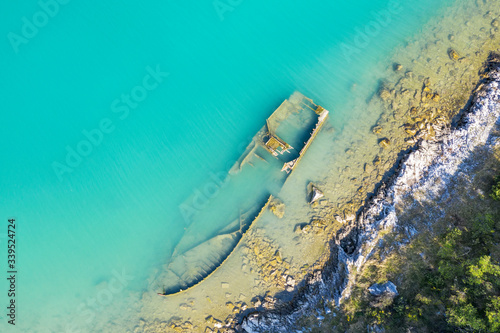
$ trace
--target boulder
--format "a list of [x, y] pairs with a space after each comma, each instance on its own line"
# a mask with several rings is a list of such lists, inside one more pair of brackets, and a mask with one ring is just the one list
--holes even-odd
[[390, 281], [387, 282], [383, 284], [378, 284], [376, 283], [369, 287], [368, 290], [372, 296], [380, 296], [384, 295], [388, 296], [395, 297], [399, 294], [398, 293], [396, 286]]
[[323, 192], [317, 188], [314, 184], [310, 183], [308, 187], [309, 187], [309, 203], [311, 204], [315, 202], [324, 196]]

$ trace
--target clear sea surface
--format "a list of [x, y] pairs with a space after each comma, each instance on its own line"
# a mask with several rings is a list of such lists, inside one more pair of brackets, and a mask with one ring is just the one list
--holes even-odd
[[[30, 1], [0, 3], [0, 97], [0, 332], [59, 332], [75, 313], [106, 318], [107, 309], [124, 295], [145, 290], [152, 272], [165, 264], [188, 227], [182, 205], [213, 181], [213, 175], [224, 175], [241, 154], [251, 138], [264, 124], [266, 118], [296, 89], [331, 111], [329, 120], [341, 138], [343, 125], [360, 117], [347, 106], [354, 95], [351, 85], [357, 83], [357, 93], [374, 92], [377, 84], [376, 65], [409, 36], [417, 33], [438, 8], [451, 2], [430, 0], [286, 1], [243, 0], [239, 1], [75, 1]], [[7, 295], [7, 218], [16, 218], [17, 304], [16, 330], [7, 323], [6, 308], [10, 299]], [[214, 224], [226, 224], [213, 212], [196, 230], [201, 235], [212, 233]], [[224, 205], [236, 207], [241, 196], [235, 195], [224, 201]], [[249, 177], [248, 188], [256, 180]]]

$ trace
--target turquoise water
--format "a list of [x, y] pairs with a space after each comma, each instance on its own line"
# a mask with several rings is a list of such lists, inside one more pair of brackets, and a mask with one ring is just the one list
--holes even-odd
[[[360, 91], [374, 89], [377, 80], [372, 68], [405, 38], [416, 32], [444, 1], [437, 4], [431, 0], [401, 2], [387, 17], [376, 15], [391, 6], [387, 1], [330, 2], [317, 0], [276, 3], [260, 0], [246, 0], [220, 16], [211, 1], [183, 2], [113, 3], [70, 1], [66, 4], [48, 7], [53, 16], [40, 15], [41, 7], [36, 1], [0, 4], [0, 32], [5, 35], [0, 44], [0, 100], [1, 104], [0, 141], [2, 160], [0, 167], [0, 237], [4, 236], [8, 217], [15, 217], [18, 224], [18, 328], [43, 332], [58, 331], [69, 315], [91, 309], [87, 300], [101, 296], [100, 316], [106, 316], [106, 308], [121, 295], [144, 290], [151, 272], [166, 262], [187, 227], [179, 206], [211, 180], [211, 174], [224, 173], [237, 159], [250, 139], [262, 126], [266, 117], [294, 91], [298, 90], [332, 112], [330, 122], [339, 130], [345, 122], [358, 117], [346, 105], [352, 97], [351, 84], [357, 81]], [[127, 275], [120, 292], [98, 292], [109, 289], [118, 273]], [[8, 304], [6, 280], [2, 278], [0, 284], [0, 304]], [[5, 270], [6, 238], [0, 238], [2, 276]], [[199, 234], [208, 231], [218, 216], [210, 216]], [[12, 330], [2, 310], [0, 314], [0, 328]], [[38, 23], [39, 28], [27, 27], [23, 17]], [[136, 100], [126, 100], [131, 93]]]

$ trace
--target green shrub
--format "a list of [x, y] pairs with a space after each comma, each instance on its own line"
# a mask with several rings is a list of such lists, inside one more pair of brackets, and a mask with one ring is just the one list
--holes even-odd
[[499, 176], [495, 178], [495, 183], [492, 187], [491, 193], [490, 196], [495, 200], [500, 200], [500, 176]]

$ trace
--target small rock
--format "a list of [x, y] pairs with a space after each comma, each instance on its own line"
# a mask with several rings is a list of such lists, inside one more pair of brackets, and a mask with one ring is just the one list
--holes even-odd
[[411, 128], [406, 128], [405, 131], [408, 135], [413, 136], [415, 135], [417, 131], [415, 130], [417, 129]]
[[500, 23], [500, 20], [499, 19], [495, 19], [491, 22], [491, 26], [494, 27], [499, 27]]
[[386, 138], [383, 139], [382, 138], [379, 142], [379, 145], [383, 148], [385, 149], [386, 148], [390, 145], [390, 140]]
[[382, 130], [382, 127], [380, 126], [375, 126], [372, 128], [372, 132], [375, 134], [380, 134]]
[[457, 61], [460, 57], [458, 53], [458, 52], [451, 48], [448, 50], [448, 54], [451, 60]]
[[224, 289], [228, 289], [229, 287], [229, 283], [225, 282], [222, 282], [221, 284], [221, 288]]
[[337, 222], [342, 223], [343, 223], [343, 222], [342, 218], [338, 215], [335, 215], [334, 217]]
[[367, 173], [370, 173], [374, 170], [373, 166], [367, 163], [365, 163], [364, 167], [364, 171]]
[[345, 220], [348, 221], [352, 221], [356, 219], [356, 218], [355, 214], [345, 214]]
[[190, 306], [186, 304], [181, 304], [180, 307], [181, 310], [186, 311], [187, 311], [191, 310], [191, 306]]
[[297, 224], [294, 229], [294, 232], [298, 234], [302, 233], [303, 231], [303, 229], [306, 224]]
[[455, 40], [455, 36], [452, 34], [451, 33], [448, 37], [449, 41], [454, 41]]
[[381, 89], [379, 92], [379, 96], [382, 100], [386, 101], [387, 100], [391, 97], [391, 94], [389, 90], [385, 89]]
[[404, 67], [400, 64], [397, 63], [393, 65], [394, 70], [397, 71], [401, 71], [403, 68]]
[[323, 192], [318, 189], [314, 184], [310, 183], [308, 184], [309, 190], [309, 203], [311, 204], [318, 200], [324, 196]]
[[308, 224], [304, 225], [301, 229], [302, 233], [305, 233], [306, 234], [310, 232], [312, 227], [309, 225]]

